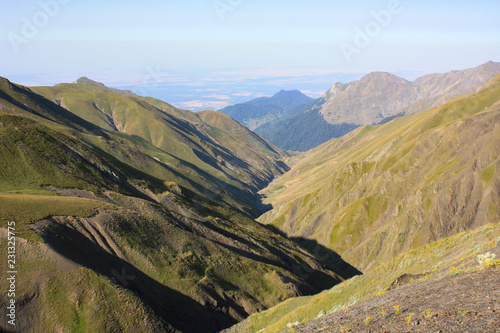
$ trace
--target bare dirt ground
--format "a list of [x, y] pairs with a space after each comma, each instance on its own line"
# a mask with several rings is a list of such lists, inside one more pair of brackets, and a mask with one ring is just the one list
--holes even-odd
[[[500, 268], [494, 267], [467, 272], [467, 267], [473, 265], [473, 259], [463, 265], [459, 263], [453, 266], [458, 269], [450, 268], [434, 274], [430, 278], [414, 277], [414, 281], [396, 287], [381, 295], [359, 303], [351, 307], [290, 328], [282, 332], [308, 333], [317, 332], [360, 332], [381, 333], [420, 332], [445, 333], [452, 332], [476, 332], [487, 333], [500, 332]], [[498, 258], [499, 246], [490, 252], [496, 253]], [[406, 276], [406, 283], [411, 277]]]

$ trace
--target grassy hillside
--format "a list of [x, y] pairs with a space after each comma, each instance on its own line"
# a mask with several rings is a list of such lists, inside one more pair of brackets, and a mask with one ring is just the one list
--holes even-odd
[[492, 222], [500, 220], [499, 161], [500, 143], [500, 77], [496, 77], [478, 93], [457, 99], [447, 104], [415, 115], [399, 118], [380, 126], [365, 126], [339, 139], [333, 140], [303, 155], [302, 159], [286, 174], [263, 191], [269, 198], [265, 201], [275, 208], [261, 217], [259, 221], [272, 225], [292, 237], [312, 239], [338, 253], [357, 268], [365, 271], [377, 263], [433, 241]]
[[[264, 139], [247, 128], [242, 126], [236, 121], [230, 117], [219, 112], [213, 111], [201, 111], [196, 114], [207, 124], [211, 126], [210, 134], [218, 141], [234, 144], [231, 149], [237, 152], [242, 152], [249, 149], [243, 149], [244, 145], [248, 145], [267, 155], [277, 157], [275, 158], [288, 157], [287, 152], [270, 144]], [[228, 142], [224, 137], [231, 134], [231, 142]]]
[[[205, 123], [196, 113], [177, 109], [166, 103], [154, 99], [116, 93], [100, 85], [85, 83], [59, 84], [53, 87], [42, 87], [32, 88], [36, 92], [61, 105], [83, 119], [108, 131], [109, 135], [134, 137], [135, 144], [139, 143], [148, 150], [144, 152], [177, 171], [190, 180], [194, 181], [199, 185], [193, 185], [188, 181], [181, 184], [200, 194], [200, 187], [206, 187], [201, 194], [210, 196], [218, 201], [222, 198], [230, 205], [254, 216], [260, 215], [252, 206], [259, 197], [254, 194], [271, 180], [284, 172], [285, 168], [278, 160], [287, 153], [272, 147], [266, 142], [253, 136], [242, 126], [235, 122], [227, 130], [221, 122], [220, 127]], [[155, 177], [176, 182], [175, 177], [169, 177], [156, 173]], [[134, 165], [141, 170], [150, 173], [149, 168]], [[120, 155], [99, 146], [120, 159]]]
[[[18, 247], [22, 250], [17, 257], [19, 264], [18, 270], [24, 272], [18, 276], [17, 292], [22, 305], [18, 305], [17, 312], [16, 332], [40, 332], [44, 331], [75, 332], [174, 332], [174, 328], [158, 318], [151, 309], [144, 305], [132, 291], [119, 286], [88, 268], [82, 267], [61, 256], [42, 243], [27, 242], [22, 239], [18, 239]], [[0, 323], [1, 329], [8, 329], [5, 316], [1, 316]], [[2, 233], [0, 244], [0, 250], [6, 251], [6, 242]], [[5, 285], [2, 281], [0, 285], [2, 292], [1, 303], [5, 301]]]
[[[259, 210], [251, 200], [258, 197], [255, 190], [287, 168], [278, 160], [283, 152], [231, 121], [212, 113], [206, 123], [197, 116], [174, 109], [179, 119], [133, 96], [100, 91], [92, 92], [65, 87], [55, 87], [76, 96], [99, 97], [115, 106], [131, 103], [120, 110], [131, 117], [150, 116], [166, 129], [158, 129], [165, 135], [175, 132], [171, 139], [189, 155], [198, 147], [205, 149], [204, 154], [217, 153], [215, 160], [198, 157], [198, 166], [168, 151], [169, 146], [156, 147], [153, 139], [97, 126], [96, 113], [88, 115], [86, 120], [24, 87], [13, 84], [3, 78], [0, 94], [0, 249], [7, 246], [5, 227], [9, 221], [16, 221], [19, 281], [17, 296], [20, 332], [60, 331], [147, 332], [154, 331], [215, 332], [293, 296], [315, 293], [347, 278], [340, 261], [333, 263], [323, 262], [293, 242], [248, 218]], [[7, 280], [3, 279], [0, 285], [2, 307], [6, 304]], [[168, 104], [157, 102], [158, 106], [168, 110]], [[0, 323], [2, 330], [6, 329], [5, 316]], [[204, 169], [221, 171], [214, 175]], [[71, 103], [72, 97], [60, 97]], [[198, 123], [188, 122], [193, 117]], [[306, 268], [308, 275], [300, 274]]]
[[[25, 322], [29, 316], [20, 316], [21, 327], [30, 328], [22, 331], [45, 331], [54, 325], [68, 331], [80, 322], [91, 323], [97, 327], [106, 325], [105, 318], [95, 312], [102, 306], [120, 314], [122, 318], [115, 328], [133, 330], [129, 326], [146, 311], [152, 313], [155, 322], [167, 323], [183, 332], [205, 331], [214, 332], [235, 323], [250, 314], [267, 308], [293, 296], [313, 293], [342, 280], [339, 276], [327, 271], [311, 256], [291, 242], [238, 214], [216, 217], [216, 212], [189, 210], [188, 203], [174, 204], [182, 200], [167, 192], [155, 202], [109, 192], [97, 202], [79, 198], [8, 198], [19, 207], [23, 200], [30, 203], [26, 208], [36, 209], [36, 216], [27, 214], [26, 220], [38, 221], [30, 225], [50, 248], [38, 242], [18, 241], [18, 250], [21, 254], [19, 271], [27, 271], [27, 279], [21, 278], [18, 284], [19, 301], [37, 290], [52, 290], [53, 298], [46, 297], [41, 292], [21, 307], [22, 311], [37, 308], [36, 315], [29, 324]], [[43, 248], [54, 260], [57, 267], [52, 270], [41, 261], [33, 267], [29, 266], [32, 247]], [[121, 311], [128, 308], [117, 295], [118, 290], [126, 292], [135, 304], [141, 304], [138, 310], [129, 309], [126, 316]], [[89, 296], [88, 283], [109, 286], [94, 290], [98, 295], [110, 293], [110, 300]], [[313, 273], [307, 278], [294, 273], [295, 265], [308, 265]], [[61, 208], [40, 209], [36, 201], [48, 204], [58, 203]], [[79, 282], [81, 271], [91, 275], [92, 279], [86, 282]], [[88, 202], [94, 206], [75, 207], [74, 202]], [[66, 281], [68, 261], [74, 269]], [[22, 219], [15, 213], [16, 226], [21, 227]], [[59, 318], [48, 325], [43, 318]], [[7, 283], [1, 282], [0, 289], [6, 291]], [[141, 323], [142, 331], [146, 332], [145, 323]], [[38, 276], [35, 280], [28, 279], [30, 275]], [[59, 216], [50, 214], [66, 214], [75, 216]]]

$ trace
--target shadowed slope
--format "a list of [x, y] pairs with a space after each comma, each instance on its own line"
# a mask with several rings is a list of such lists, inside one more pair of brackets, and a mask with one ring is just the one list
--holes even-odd
[[303, 94], [299, 90], [287, 91], [282, 90], [271, 97], [265, 97], [257, 98], [247, 102], [238, 104], [219, 110], [220, 112], [230, 116], [243, 124], [252, 130], [256, 129], [260, 126], [278, 119], [288, 118], [305, 111], [314, 104], [315, 100]]

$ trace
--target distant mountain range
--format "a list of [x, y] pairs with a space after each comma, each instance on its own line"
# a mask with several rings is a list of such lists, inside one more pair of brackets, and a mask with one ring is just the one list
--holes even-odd
[[313, 106], [316, 101], [297, 90], [287, 91], [282, 90], [271, 97], [263, 97], [251, 100], [245, 103], [238, 104], [224, 108], [218, 111], [230, 116], [252, 130], [262, 125], [278, 119], [288, 118], [301, 113]]
[[356, 81], [350, 82], [345, 84], [337, 83], [329, 90], [313, 105], [304, 112], [297, 112], [295, 116], [283, 117], [260, 125], [254, 130], [274, 144], [284, 149], [291, 150], [306, 151], [335, 137], [339, 137], [359, 126], [388, 122], [398, 116], [413, 114], [435, 106], [441, 105], [457, 97], [476, 91], [491, 78], [500, 73], [500, 64], [491, 61], [478, 67], [460, 71], [453, 71], [442, 74], [432, 74], [423, 76], [412, 82], [388, 73], [380, 72], [373, 72]]

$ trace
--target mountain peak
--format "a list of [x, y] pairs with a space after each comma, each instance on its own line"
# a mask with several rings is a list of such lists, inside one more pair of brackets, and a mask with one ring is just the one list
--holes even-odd
[[480, 68], [488, 70], [489, 69], [496, 69], [500, 68], [500, 63], [498, 62], [494, 62], [490, 60], [490, 61], [487, 62], [480, 66], [478, 67]]
[[247, 102], [227, 107], [219, 111], [230, 116], [250, 129], [254, 130], [260, 126], [275, 120], [290, 117], [298, 113], [305, 112], [310, 103], [311, 107], [315, 100], [309, 97], [298, 90], [281, 90], [271, 97], [260, 97]]
[[0, 85], [1, 85], [5, 84], [10, 86], [11, 85], [13, 84], [7, 79], [8, 78], [2, 77], [0, 75]]
[[373, 72], [366, 75], [362, 78], [361, 77], [360, 81], [380, 80], [384, 80], [389, 81], [389, 80], [394, 81], [392, 80], [402, 81], [406, 81], [406, 80], [400, 77], [390, 73], [386, 72]]
[[98, 86], [105, 87], [105, 85], [104, 84], [90, 79], [86, 77], [81, 77], [74, 82], [74, 83], [81, 84], [90, 84]]
[[[100, 91], [104, 92], [108, 92], [125, 95], [129, 95], [130, 96], [135, 95], [132, 91], [128, 90], [123, 90], [115, 88], [110, 88], [103, 84], [103, 83], [92, 80], [86, 77], [81, 77], [71, 84], [69, 84], [70, 87], [83, 90]], [[85, 86], [76, 86], [74, 85], [79, 85], [77, 84], [82, 84]], [[90, 86], [88, 85], [92, 86], [94, 87], [88, 87]], [[66, 85], [68, 84], [64, 84], [62, 85]]]
[[296, 96], [300, 95], [304, 95], [303, 93], [298, 90], [281, 90], [273, 96], [287, 95]]

